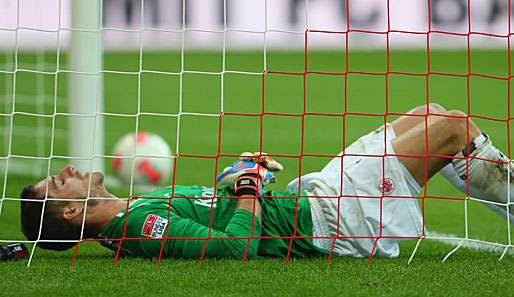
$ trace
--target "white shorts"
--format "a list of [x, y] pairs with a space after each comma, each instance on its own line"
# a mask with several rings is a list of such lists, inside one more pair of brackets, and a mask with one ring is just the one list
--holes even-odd
[[[395, 156], [382, 156], [386, 153], [395, 154], [391, 142], [395, 135], [390, 125], [386, 125], [385, 133], [382, 127], [360, 138], [344, 151], [345, 156], [333, 158], [320, 172], [311, 173], [289, 183], [288, 190], [297, 191], [300, 183], [301, 188], [308, 193], [312, 214], [314, 236], [341, 236], [337, 239], [325, 238], [314, 238], [314, 244], [322, 249], [331, 250], [334, 243], [333, 253], [342, 256], [366, 257], [371, 254], [377, 238], [380, 238], [376, 244], [375, 255], [385, 257], [395, 257], [399, 255], [398, 241], [402, 239], [389, 237], [418, 237], [422, 235], [422, 218], [416, 198], [406, 198], [416, 196], [420, 188], [410, 174]], [[348, 154], [369, 155], [367, 156], [348, 156]]]

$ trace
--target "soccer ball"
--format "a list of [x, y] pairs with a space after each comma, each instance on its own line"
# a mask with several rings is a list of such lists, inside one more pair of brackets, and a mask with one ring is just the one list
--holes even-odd
[[[122, 137], [116, 144], [114, 148], [114, 156], [118, 156], [112, 162], [112, 167], [117, 177], [124, 183], [129, 185], [131, 181], [132, 171], [134, 169], [133, 184], [142, 185], [146, 184], [157, 185], [168, 182], [173, 164], [173, 159], [169, 158], [172, 154], [170, 149], [165, 140], [156, 134], [145, 132], [139, 132], [137, 133], [130, 133]], [[134, 157], [135, 154], [143, 156]]]

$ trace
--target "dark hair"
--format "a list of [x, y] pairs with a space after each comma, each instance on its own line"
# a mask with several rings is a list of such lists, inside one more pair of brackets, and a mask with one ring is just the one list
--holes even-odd
[[[19, 196], [23, 199], [41, 200], [39, 201], [30, 201], [22, 200], [20, 210], [21, 230], [29, 240], [34, 241], [38, 239], [39, 232], [41, 223], [41, 233], [40, 240], [76, 240], [80, 239], [81, 226], [70, 223], [63, 218], [64, 207], [70, 202], [68, 201], [45, 200], [45, 197], [38, 197], [33, 185], [24, 188]], [[74, 246], [76, 242], [38, 242], [38, 246], [45, 249], [61, 251], [66, 250]], [[84, 227], [84, 238], [92, 237], [95, 235], [89, 236], [88, 232]], [[42, 223], [41, 222], [41, 216], [43, 205], [45, 206]]]

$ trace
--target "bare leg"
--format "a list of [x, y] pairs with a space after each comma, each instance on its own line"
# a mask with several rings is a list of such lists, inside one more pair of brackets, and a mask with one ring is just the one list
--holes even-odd
[[[417, 114], [424, 116], [402, 116], [391, 123], [397, 137], [393, 141], [393, 146], [397, 154], [422, 155], [426, 152], [448, 157], [434, 157], [426, 158], [417, 158], [399, 157], [400, 161], [409, 171], [420, 185], [436, 173], [440, 171], [451, 184], [467, 195], [494, 203], [485, 203], [486, 206], [509, 220], [514, 225], [514, 191], [513, 187], [514, 169], [507, 158], [486, 139], [483, 135], [480, 141], [477, 136], [481, 135], [479, 128], [460, 111], [447, 111], [440, 106], [430, 104], [428, 113], [425, 106], [416, 107], [408, 113]], [[472, 140], [476, 145], [482, 141], [478, 148], [475, 148], [471, 159], [466, 159], [453, 158], [456, 154], [467, 146]], [[512, 176], [509, 184], [508, 173]], [[428, 138], [428, 148], [426, 142]], [[507, 207], [510, 202], [511, 206]]]
[[[445, 166], [451, 162], [453, 156], [459, 151], [466, 147], [470, 141], [482, 133], [480, 130], [471, 120], [466, 118], [464, 113], [456, 110], [443, 112], [439, 115], [427, 116], [426, 124], [424, 117], [420, 118], [415, 126], [411, 126], [416, 122], [412, 119], [409, 121], [400, 117], [393, 128], [401, 134], [391, 142], [396, 154], [401, 155], [408, 155], [414, 157], [399, 157], [400, 161], [409, 171], [418, 184], [422, 185], [430, 178]], [[445, 157], [433, 157], [423, 158], [426, 153]]]
[[446, 114], [447, 110], [439, 104], [435, 103], [429, 103], [431, 104], [418, 106], [407, 112], [408, 115], [401, 116], [397, 119], [390, 123], [397, 137], [409, 130], [413, 128], [420, 123], [423, 123], [425, 120], [425, 115], [429, 114], [433, 115]]

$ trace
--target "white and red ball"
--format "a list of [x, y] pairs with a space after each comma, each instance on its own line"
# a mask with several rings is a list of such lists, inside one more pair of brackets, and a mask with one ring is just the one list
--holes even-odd
[[[169, 158], [172, 154], [171, 150], [165, 140], [156, 134], [145, 132], [130, 133], [122, 137], [116, 144], [114, 148], [114, 155], [118, 157], [113, 160], [112, 164], [113, 170], [119, 179], [126, 184], [130, 184], [134, 162], [134, 170], [133, 183], [141, 185], [148, 184], [157, 185], [169, 182], [170, 175], [173, 165], [173, 159]], [[138, 157], [133, 156], [138, 155]]]

